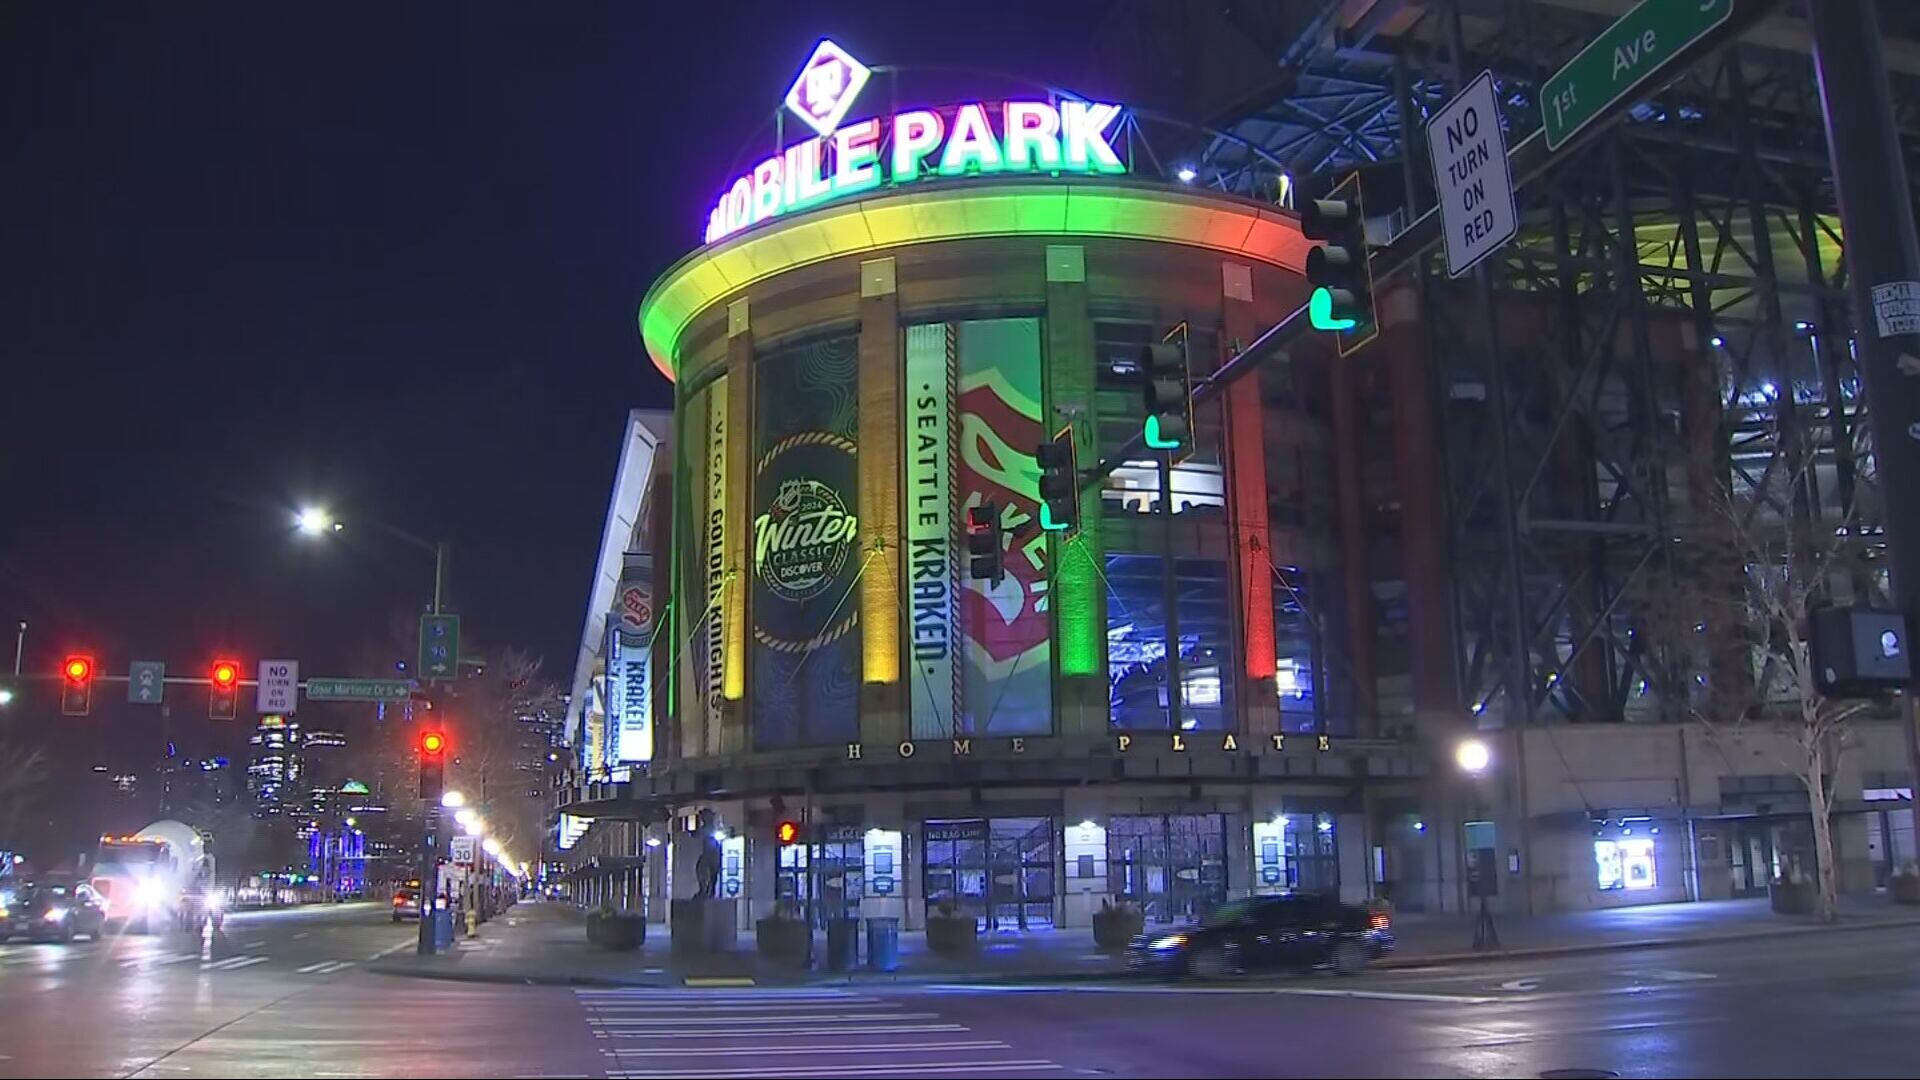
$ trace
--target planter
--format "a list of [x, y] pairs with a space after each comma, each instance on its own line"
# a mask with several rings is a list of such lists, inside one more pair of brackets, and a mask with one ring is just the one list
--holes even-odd
[[926, 929], [927, 947], [934, 953], [947, 956], [963, 956], [976, 954], [978, 946], [978, 922], [973, 916], [928, 915]]
[[1906, 874], [1896, 874], [1890, 880], [1890, 892], [1892, 900], [1896, 903], [1910, 905], [1920, 905], [1920, 875]]
[[610, 951], [634, 951], [644, 943], [646, 927], [644, 916], [621, 912], [591, 912], [587, 918], [587, 936], [590, 943]]
[[1132, 939], [1144, 931], [1144, 912], [1137, 908], [1116, 908], [1100, 909], [1093, 914], [1093, 931], [1096, 945], [1103, 949], [1121, 949], [1126, 947]]
[[756, 921], [756, 948], [760, 955], [779, 965], [797, 969], [806, 969], [811, 961], [812, 929], [805, 920], [772, 916]]
[[1775, 913], [1797, 915], [1810, 915], [1815, 913], [1817, 906], [1817, 883], [1810, 881], [1795, 882], [1783, 881], [1774, 881], [1769, 890], [1771, 908]]

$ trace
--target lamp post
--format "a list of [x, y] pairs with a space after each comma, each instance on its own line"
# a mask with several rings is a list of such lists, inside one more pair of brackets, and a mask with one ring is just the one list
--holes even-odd
[[[1476, 950], [1498, 949], [1499, 939], [1488, 900], [1498, 889], [1497, 848], [1493, 836], [1494, 826], [1490, 821], [1474, 820], [1462, 824], [1467, 882], [1470, 896], [1477, 900], [1472, 946]], [[1454, 752], [1455, 764], [1467, 778], [1473, 793], [1473, 812], [1476, 819], [1484, 813], [1481, 784], [1492, 765], [1492, 750], [1485, 741], [1477, 737], [1469, 737], [1458, 743]]]
[[[429, 801], [425, 808], [421, 858], [423, 898], [417, 952], [426, 955], [437, 951], [432, 918], [438, 883], [436, 840], [440, 806]], [[433, 554], [434, 570], [431, 613], [437, 616], [442, 613], [445, 592], [448, 545], [444, 542], [429, 541], [410, 532], [377, 519], [369, 519], [377, 528], [412, 546]], [[293, 515], [293, 525], [302, 535], [317, 538], [342, 532], [347, 526], [323, 506], [311, 505], [299, 508]]]

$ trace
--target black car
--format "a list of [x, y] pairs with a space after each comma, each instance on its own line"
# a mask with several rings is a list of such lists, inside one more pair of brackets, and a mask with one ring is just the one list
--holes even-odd
[[1388, 914], [1317, 895], [1288, 894], [1235, 900], [1212, 911], [1197, 924], [1142, 934], [1131, 941], [1127, 954], [1129, 970], [1173, 976], [1222, 977], [1246, 970], [1302, 970], [1326, 966], [1342, 974], [1355, 974], [1395, 945]]
[[19, 937], [42, 942], [66, 942], [80, 935], [98, 941], [104, 928], [107, 915], [90, 887], [84, 883], [61, 881], [40, 881], [25, 885], [17, 892], [0, 917], [0, 939]]

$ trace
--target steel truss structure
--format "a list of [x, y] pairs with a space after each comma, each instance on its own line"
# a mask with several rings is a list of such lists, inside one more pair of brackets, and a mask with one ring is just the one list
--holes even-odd
[[[1417, 275], [1434, 397], [1445, 434], [1448, 563], [1454, 574], [1453, 641], [1460, 707], [1512, 723], [1670, 718], [1685, 704], [1664, 691], [1645, 631], [1648, 603], [1684, 571], [1675, 556], [1717, 493], [1771, 490], [1778, 475], [1793, 477], [1779, 521], [1836, 521], [1851, 510], [1871, 536], [1877, 512], [1839, 228], [1806, 22], [1789, 4], [1741, 42], [1706, 59], [1519, 195], [1523, 231], [1491, 267], [1491, 304], [1478, 304], [1469, 280], [1449, 281], [1436, 257]], [[1272, 197], [1276, 167], [1302, 179], [1362, 170], [1370, 216], [1393, 210], [1389, 230], [1433, 204], [1422, 131], [1425, 118], [1483, 68], [1494, 71], [1508, 116], [1510, 146], [1540, 123], [1535, 89], [1630, 4], [1581, 0], [1334, 0], [1222, 15], [1274, 62], [1273, 92], [1210, 123], [1223, 134], [1198, 153], [1197, 181], [1245, 195]], [[1882, 4], [1890, 56], [1915, 56], [1916, 12]], [[1896, 63], [1896, 100], [1920, 103], [1914, 66]], [[1920, 124], [1903, 130], [1911, 175], [1920, 176]], [[1838, 590], [1859, 595], [1876, 583], [1871, 567]]]

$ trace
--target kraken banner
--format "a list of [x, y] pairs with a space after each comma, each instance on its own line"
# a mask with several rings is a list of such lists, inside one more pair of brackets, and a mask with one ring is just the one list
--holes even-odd
[[859, 640], [853, 633], [860, 609], [853, 591], [864, 566], [856, 514], [857, 337], [841, 337], [781, 351], [758, 360], [752, 549], [753, 680], [752, 685], [753, 745], [758, 748], [831, 743], [858, 738]]
[[960, 731], [957, 721], [957, 551], [953, 536], [955, 426], [952, 422], [955, 331], [945, 323], [909, 327], [906, 340], [904, 433], [901, 444], [905, 460], [905, 510], [904, 579], [908, 584], [911, 737], [917, 739], [939, 738]]
[[1006, 538], [1005, 578], [999, 585], [967, 579], [961, 606], [966, 637], [963, 730], [976, 734], [1036, 734], [1050, 732], [1051, 653], [1046, 535], [1038, 528], [1038, 469], [1034, 453], [1043, 438], [1040, 324], [1036, 318], [964, 322], [956, 325], [960, 424], [958, 476], [962, 507], [995, 502]]

